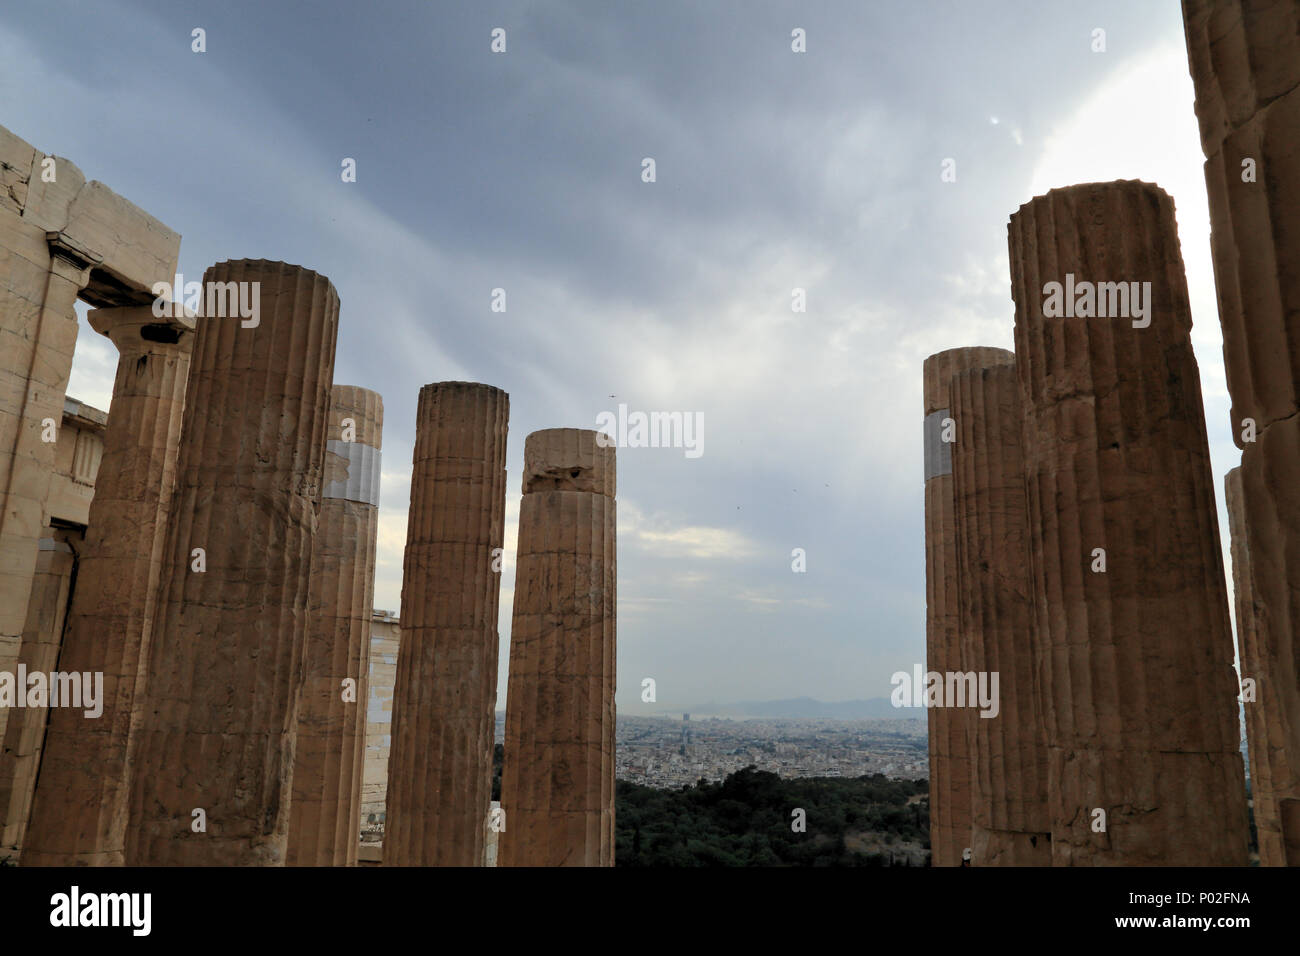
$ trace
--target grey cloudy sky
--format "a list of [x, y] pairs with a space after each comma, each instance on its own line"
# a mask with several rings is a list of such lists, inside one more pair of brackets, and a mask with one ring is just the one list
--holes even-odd
[[[1126, 177], [1159, 182], [1177, 202], [1216, 475], [1234, 466], [1208, 242], [1208, 212], [1177, 0], [1101, 2], [490, 2], [198, 0], [10, 0], [0, 21], [0, 122], [40, 149], [65, 157], [183, 234], [180, 269], [189, 280], [223, 258], [281, 258], [329, 275], [343, 300], [335, 381], [381, 391], [386, 412], [377, 607], [398, 609], [416, 395], [425, 382], [464, 379], [496, 384], [511, 394], [500, 704], [504, 698], [523, 438], [540, 427], [589, 427], [623, 401], [633, 410], [702, 412], [705, 454], [689, 460], [680, 449], [619, 449], [619, 708], [638, 714], [641, 678], [656, 678], [659, 707], [806, 695], [825, 700], [888, 696], [890, 674], [924, 659], [921, 361], [944, 347], [1013, 344], [1005, 223], [1017, 206], [1053, 186]], [[83, 322], [69, 394], [107, 408], [116, 353]], [[507, 30], [507, 53], [489, 52], [492, 28]], [[357, 159], [358, 182], [341, 182], [342, 158]], [[791, 312], [792, 288], [807, 289], [807, 313]], [[656, 159], [657, 183], [641, 182], [642, 158]], [[807, 573], [790, 571], [794, 547], [807, 550]], [[507, 313], [489, 310], [495, 287], [507, 290]], [[190, 52], [193, 28], [206, 29], [207, 52]], [[957, 182], [940, 182], [941, 162], [956, 159]], [[807, 53], [791, 52], [793, 28], [806, 30]], [[1093, 29], [1106, 30], [1106, 52], [1091, 51]]]

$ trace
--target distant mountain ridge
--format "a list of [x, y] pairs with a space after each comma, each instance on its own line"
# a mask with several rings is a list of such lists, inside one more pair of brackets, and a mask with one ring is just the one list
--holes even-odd
[[661, 709], [658, 714], [676, 714], [684, 712], [703, 717], [710, 716], [739, 718], [743, 717], [789, 719], [867, 719], [871, 718], [924, 719], [926, 715], [924, 708], [895, 708], [889, 698], [879, 698], [833, 702], [824, 702], [808, 697], [790, 699], [765, 701], [743, 701], [721, 704], [711, 702], [688, 708]]

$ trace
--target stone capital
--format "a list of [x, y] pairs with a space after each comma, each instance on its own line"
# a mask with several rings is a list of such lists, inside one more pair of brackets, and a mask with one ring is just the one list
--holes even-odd
[[156, 316], [153, 305], [138, 305], [92, 309], [86, 314], [92, 329], [111, 339], [121, 353], [165, 350], [169, 345], [184, 350], [192, 348], [195, 325], [195, 312], [185, 307], [181, 316], [173, 315], [175, 308], [174, 303], [166, 303], [165, 315]]

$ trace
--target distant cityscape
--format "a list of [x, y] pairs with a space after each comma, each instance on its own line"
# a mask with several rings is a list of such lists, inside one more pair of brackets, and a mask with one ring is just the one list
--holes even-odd
[[617, 723], [616, 777], [659, 788], [674, 788], [704, 780], [718, 781], [750, 764], [788, 779], [804, 777], [855, 777], [878, 773], [898, 779], [920, 779], [928, 776], [927, 725], [925, 720], [892, 718], [842, 719], [758, 718], [744, 719], [691, 717], [688, 713], [681, 718], [620, 716]]
[[[739, 718], [694, 714], [674, 716], [633, 716], [619, 714], [616, 729], [616, 777], [656, 788], [675, 788], [705, 779], [714, 783], [749, 765], [778, 774], [785, 779], [808, 777], [855, 777], [880, 773], [893, 779], [921, 780], [928, 776], [927, 721], [923, 717], [819, 718], [791, 717], [757, 717]], [[504, 713], [497, 712], [497, 742], [504, 741]]]

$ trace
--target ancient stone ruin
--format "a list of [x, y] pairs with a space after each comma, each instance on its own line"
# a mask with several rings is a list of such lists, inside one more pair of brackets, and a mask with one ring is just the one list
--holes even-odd
[[1051, 866], [1052, 856], [1047, 794], [1048, 754], [1034, 640], [1033, 599], [1026, 499], [1020, 388], [1014, 364], [1004, 363], [956, 370], [948, 385], [949, 408], [955, 427], [952, 464], [961, 671], [999, 674], [996, 709], [965, 710], [969, 732], [967, 750], [971, 764], [971, 865]]
[[340, 300], [328, 279], [301, 267], [256, 259], [220, 263], [207, 271], [204, 282], [260, 282], [260, 322], [248, 328], [239, 317], [205, 318], [198, 323], [157, 609], [134, 750], [126, 858], [127, 864], [283, 864], [286, 857], [296, 724], [309, 610], [308, 596], [322, 478]]
[[[963, 672], [957, 585], [957, 540], [954, 516], [953, 451], [955, 421], [951, 414], [949, 389], [953, 374], [961, 370], [1011, 363], [1012, 353], [996, 348], [960, 348], [931, 355], [924, 363], [925, 499], [927, 619], [927, 671], [942, 674]], [[936, 707], [928, 709], [930, 766], [931, 858], [935, 866], [960, 866], [971, 845], [972, 709]]]
[[[1011, 218], [1008, 231], [1015, 318], [1016, 365], [1023, 400], [1025, 474], [1038, 658], [1049, 758], [1047, 775], [1054, 865], [1244, 865], [1248, 832], [1236, 715], [1233, 649], [1198, 371], [1190, 340], [1191, 320], [1171, 198], [1155, 185], [1118, 181], [1057, 189], [1024, 205]], [[1053, 283], [1135, 283], [1127, 310], [1101, 304], [1088, 316], [1086, 291], [1077, 295], [1075, 315], [1051, 315]], [[1145, 307], [1134, 300], [1145, 289]]]
[[106, 693], [101, 717], [88, 721], [79, 709], [50, 709], [40, 774], [22, 854], [26, 865], [120, 865], [123, 861], [127, 806], [127, 757], [136, 702], [138, 669], [148, 656], [177, 461], [193, 338], [194, 319], [158, 318], [149, 305], [95, 309], [89, 314], [92, 327], [110, 337], [120, 352], [113, 392], [113, 413], [104, 432], [104, 447], [79, 558], [76, 586], [58, 664], [64, 672], [104, 672]]
[[427, 385], [420, 391], [403, 580], [401, 639], [393, 703], [383, 864], [474, 866], [481, 864], [491, 791], [498, 662], [497, 615], [504, 530], [505, 464], [509, 398], [502, 390], [478, 383], [446, 382]]
[[[490, 384], [439, 381], [419, 391], [400, 617], [373, 609], [384, 403], [375, 391], [333, 383], [341, 303], [331, 279], [303, 266], [257, 259], [222, 261], [205, 272], [201, 310], [172, 299], [181, 236], [77, 168], [0, 129], [0, 675], [67, 673], [103, 681], [95, 712], [51, 697], [80, 690], [51, 683], [40, 704], [0, 705], [0, 860], [30, 865], [613, 866], [614, 860], [617, 557], [615, 449], [595, 431], [559, 428], [532, 432], [524, 444], [501, 797], [491, 799], [510, 397]], [[1262, 865], [1300, 866], [1300, 2], [1182, 0], [1210, 205], [1214, 272], [1239, 466], [1225, 476], [1241, 679], [1238, 684], [1205, 415], [1173, 199], [1153, 183], [1118, 181], [1058, 187], [1022, 205], [1007, 224], [1015, 349], [950, 348], [923, 363], [926, 667], [939, 685], [928, 705], [932, 863], [937, 866], [1245, 865], [1252, 810]], [[118, 354], [110, 415], [67, 396], [81, 301]], [[1249, 806], [1237, 727], [1240, 690], [1250, 755]]]
[[321, 495], [313, 553], [304, 675], [298, 712], [287, 863], [291, 865], [356, 865], [358, 855], [370, 639], [376, 553], [383, 418], [383, 401], [377, 393], [354, 386], [334, 385], [331, 394]]
[[615, 451], [597, 431], [551, 428], [530, 434], [526, 441], [511, 646], [501, 807], [507, 825], [499, 834], [499, 866], [612, 866], [614, 862], [614, 781], [616, 645]]
[[1253, 680], [1255, 697], [1244, 702], [1248, 729], [1267, 736], [1267, 744], [1251, 735], [1251, 779], [1262, 863], [1300, 866], [1300, 611], [1300, 364], [1300, 3], [1261, 4], [1234, 0], [1183, 0], [1184, 26], [1202, 144], [1211, 221], [1211, 240], [1227, 382], [1232, 401], [1231, 435], [1242, 450], [1237, 508], [1234, 552], [1249, 569], [1235, 571], [1239, 589], [1247, 579], [1254, 609], [1238, 623], [1243, 679]]
[[[74, 560], [72, 547], [85, 533], [63, 525], [87, 526], [88, 488], [103, 452], [103, 422], [80, 416], [66, 394], [78, 328], [74, 304], [79, 299], [107, 312], [154, 303], [153, 283], [173, 280], [181, 237], [98, 181], [88, 181], [74, 163], [42, 152], [0, 126], [0, 387], [0, 672], [51, 671], [58, 659]], [[45, 709], [0, 707], [0, 732], [5, 756], [0, 762], [0, 856], [20, 854], [31, 808], [47, 714]], [[154, 440], [133, 433], [130, 415], [155, 416], [170, 428], [174, 383], [161, 380], [184, 370], [155, 353], [150, 373], [159, 376], [159, 404], [143, 396], [135, 412], [126, 411], [113, 439], [119, 456], [133, 443]], [[123, 622], [136, 621], [121, 639], [129, 645], [142, 641], [148, 589], [118, 587]], [[115, 546], [106, 528], [97, 546], [100, 554], [130, 552], [127, 574], [149, 576], [151, 557], [139, 550], [139, 536]], [[98, 853], [98, 837], [90, 833], [42, 840], [51, 853]], [[122, 487], [121, 492], [139, 494], [138, 506], [144, 516], [165, 489]], [[106, 679], [116, 666], [117, 648], [104, 648]], [[118, 347], [129, 351], [138, 347], [120, 333]], [[113, 788], [121, 782], [94, 780], [89, 786]], [[124, 716], [118, 711], [111, 722], [119, 728]], [[98, 822], [85, 821], [88, 832], [99, 828]], [[104, 316], [106, 331], [114, 320]]]

